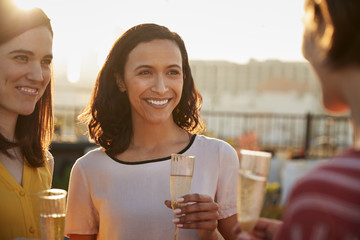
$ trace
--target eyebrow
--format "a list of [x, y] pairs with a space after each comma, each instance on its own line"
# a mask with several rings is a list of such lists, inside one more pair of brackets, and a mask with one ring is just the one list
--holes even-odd
[[[22, 54], [26, 54], [32, 56], [36, 55], [31, 51], [22, 49], [17, 49], [19, 50], [14, 50], [9, 53], [10, 54], [17, 54], [21, 53]], [[52, 60], [53, 56], [52, 54], [47, 54], [49, 55], [45, 55], [44, 58], [51, 58]]]
[[[153, 68], [153, 66], [149, 65], [139, 65], [139, 66], [134, 69], [136, 70], [142, 68]], [[175, 67], [181, 69], [183, 69], [179, 66], [181, 65], [173, 64], [171, 65], [170, 65], [166, 68], [170, 68]]]

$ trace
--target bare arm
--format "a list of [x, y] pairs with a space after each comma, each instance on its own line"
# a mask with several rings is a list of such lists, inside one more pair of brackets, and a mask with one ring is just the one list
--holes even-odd
[[236, 214], [224, 219], [220, 219], [218, 222], [218, 229], [222, 236], [227, 240], [233, 240], [237, 238], [237, 234], [236, 234], [232, 231], [234, 227], [237, 223], [237, 216]]
[[96, 235], [87, 235], [73, 234], [69, 234], [70, 239], [73, 240], [96, 240]]

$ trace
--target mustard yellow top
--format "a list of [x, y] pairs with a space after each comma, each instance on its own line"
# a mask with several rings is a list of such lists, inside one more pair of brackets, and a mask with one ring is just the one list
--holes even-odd
[[44, 161], [46, 162], [44, 167], [37, 168], [33, 168], [24, 163], [22, 187], [7, 170], [0, 161], [0, 240], [12, 240], [15, 238], [41, 238], [40, 227], [40, 221], [37, 198], [37, 192], [51, 188], [52, 171], [48, 161]]

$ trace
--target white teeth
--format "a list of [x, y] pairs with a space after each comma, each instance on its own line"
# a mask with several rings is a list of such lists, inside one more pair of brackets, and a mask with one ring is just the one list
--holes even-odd
[[168, 102], [168, 98], [167, 100], [160, 100], [162, 101], [158, 100], [146, 100], [150, 103], [156, 105], [163, 105], [167, 103]]
[[33, 88], [19, 87], [18, 88], [19, 90], [30, 93], [34, 93], [33, 94], [38, 92], [38, 90]]

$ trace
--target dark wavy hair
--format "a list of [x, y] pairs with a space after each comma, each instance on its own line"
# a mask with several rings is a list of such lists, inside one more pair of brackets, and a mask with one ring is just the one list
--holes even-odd
[[305, 2], [307, 9], [314, 11], [314, 17], [313, 22], [314, 26], [312, 34], [313, 36], [313, 41], [315, 41], [323, 47], [325, 63], [335, 68], [340, 68], [349, 65], [356, 65], [360, 66], [360, 0], [307, 0]]
[[[17, 120], [15, 132], [15, 137], [19, 142], [13, 142], [5, 138], [0, 132], [0, 152], [10, 156], [8, 149], [19, 146], [28, 164], [32, 167], [39, 167], [43, 166], [47, 156], [46, 151], [50, 145], [53, 134], [53, 114], [52, 110], [53, 74], [49, 83], [43, 95], [36, 104], [35, 109], [31, 114], [26, 116], [20, 114]], [[5, 0], [0, 5], [0, 45], [9, 41], [26, 31], [41, 26], [46, 26], [53, 36], [53, 33], [50, 20], [44, 12], [40, 9], [36, 8], [28, 10], [22, 10]]]
[[181, 51], [184, 81], [182, 95], [179, 103], [173, 111], [173, 120], [178, 126], [191, 133], [197, 133], [203, 129], [203, 122], [200, 116], [200, 110], [202, 102], [202, 98], [196, 87], [192, 76], [187, 52], [182, 38], [176, 32], [171, 32], [168, 28], [154, 24], [149, 23], [135, 26], [123, 33], [114, 44], [108, 56], [97, 77], [90, 102], [83, 112], [78, 118], [87, 123], [88, 127], [89, 137], [104, 149], [108, 154], [113, 155], [124, 152], [129, 146], [133, 134], [130, 102], [126, 93], [120, 91], [116, 83], [116, 76], [124, 77], [124, 69], [129, 54], [139, 43], [148, 42], [157, 39], [167, 39], [175, 42]]

